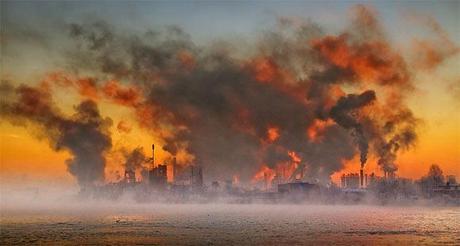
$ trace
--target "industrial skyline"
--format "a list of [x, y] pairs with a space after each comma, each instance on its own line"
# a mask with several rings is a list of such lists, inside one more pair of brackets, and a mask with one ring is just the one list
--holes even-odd
[[114, 1], [0, 0], [0, 245], [408, 245], [460, 245], [460, 0], [386, 1], [325, 0], [317, 1], [279, 0], [118, 0]]
[[[158, 163], [171, 163], [174, 157], [178, 166], [201, 165], [208, 183], [214, 180], [236, 180], [248, 184], [268, 178], [290, 178], [294, 173], [325, 184], [331, 180], [339, 185], [343, 174], [358, 172], [385, 176], [385, 172], [396, 172], [400, 177], [421, 178], [432, 163], [440, 165], [446, 174], [460, 176], [458, 165], [460, 161], [458, 100], [458, 34], [455, 30], [458, 17], [450, 9], [459, 9], [456, 1], [438, 5], [428, 2], [422, 4], [377, 2], [366, 4], [328, 2], [332, 9], [325, 11], [325, 5], [313, 3], [265, 4], [222, 3], [241, 12], [233, 26], [225, 24], [237, 17], [216, 18], [216, 23], [203, 24], [203, 19], [223, 13], [222, 5], [206, 2], [185, 3], [197, 11], [192, 15], [183, 4], [158, 2], [125, 4], [83, 3], [80, 10], [70, 8], [78, 3], [41, 3], [4, 1], [2, 5], [2, 65], [2, 133], [2, 180], [9, 185], [22, 176], [22, 182], [49, 181], [75, 186], [84, 182], [115, 182], [124, 178], [126, 161], [133, 153], [142, 156], [152, 143], [156, 143]], [[90, 151], [83, 149], [85, 134], [99, 149]], [[134, 157], [135, 174], [140, 177], [141, 168]], [[80, 133], [68, 136], [64, 130], [69, 127]], [[409, 28], [403, 35], [396, 26]], [[258, 10], [252, 16], [244, 8]], [[146, 9], [159, 12], [152, 17]], [[333, 17], [325, 12], [339, 14]]]

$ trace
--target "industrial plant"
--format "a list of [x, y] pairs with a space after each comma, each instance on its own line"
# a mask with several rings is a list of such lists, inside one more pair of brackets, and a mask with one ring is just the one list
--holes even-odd
[[126, 169], [123, 177], [120, 181], [82, 190], [82, 195], [98, 198], [116, 199], [126, 194], [134, 195], [134, 199], [144, 202], [158, 201], [167, 202], [208, 202], [221, 201], [239, 203], [264, 202], [272, 203], [297, 202], [356, 203], [365, 201], [371, 197], [378, 201], [387, 202], [393, 200], [413, 201], [421, 199], [435, 199], [460, 204], [460, 186], [457, 182], [455, 176], [446, 176], [445, 182], [437, 177], [426, 177], [416, 181], [398, 177], [394, 172], [384, 172], [384, 176], [378, 176], [374, 173], [367, 174], [361, 168], [358, 173], [342, 174], [339, 185], [331, 183], [325, 185], [315, 181], [306, 181], [304, 174], [304, 166], [299, 164], [288, 178], [281, 174], [272, 175], [267, 172], [263, 172], [263, 179], [249, 185], [241, 185], [237, 180], [211, 181], [208, 186], [204, 181], [205, 170], [200, 166], [195, 164], [184, 166], [178, 165], [175, 156], [167, 163], [159, 163], [155, 161], [155, 145], [152, 143], [152, 156], [144, 160], [148, 165], [148, 169], [141, 172], [142, 177], [136, 177], [136, 170]]

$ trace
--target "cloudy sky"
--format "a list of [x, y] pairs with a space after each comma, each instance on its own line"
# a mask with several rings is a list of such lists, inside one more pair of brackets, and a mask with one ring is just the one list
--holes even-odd
[[[244, 57], [255, 49], [256, 43], [272, 30], [280, 30], [282, 20], [289, 20], [292, 26], [313, 23], [328, 35], [339, 35], [345, 30], [350, 29], [350, 20], [353, 16], [353, 7], [362, 3], [374, 13], [382, 28], [383, 34], [393, 50], [401, 56], [407, 65], [413, 87], [404, 99], [407, 106], [420, 121], [417, 125], [418, 141], [408, 149], [398, 153], [398, 176], [417, 178], [424, 174], [432, 163], [440, 164], [446, 174], [460, 175], [460, 72], [459, 39], [460, 5], [458, 1], [369, 1], [363, 2], [355, 1], [107, 1], [1, 1], [1, 25], [2, 79], [16, 86], [23, 84], [31, 86], [39, 85], [52, 72], [64, 72], [76, 76], [102, 76], [78, 63], [73, 59], [82, 44], [75, 41], [75, 36], [69, 35], [71, 24], [85, 25], [97, 22], [105, 22], [122, 37], [178, 27], [190, 42], [201, 48], [228, 45], [236, 57]], [[65, 163], [71, 154], [67, 150], [57, 151], [51, 147], [47, 138], [40, 134], [34, 125], [23, 125], [2, 119], [0, 123], [2, 180], [9, 182], [13, 179], [28, 180], [51, 180], [70, 184], [75, 183], [75, 177], [69, 173]], [[110, 129], [113, 149], [143, 147], [148, 156], [151, 143], [164, 143], [162, 139], [144, 128], [135, 120], [131, 109], [101, 99], [99, 106], [102, 116], [109, 116], [114, 123]], [[53, 93], [53, 97], [63, 114], [72, 114], [82, 95], [68, 88], [58, 88]], [[115, 154], [106, 154], [105, 179], [115, 179], [123, 161]], [[332, 174], [335, 181], [342, 172], [356, 171], [359, 166], [359, 154], [353, 158], [343, 161], [344, 168]], [[378, 157], [371, 154], [365, 171], [381, 174], [381, 170], [377, 164]], [[129, 133], [118, 130], [120, 122], [124, 122], [130, 129]], [[168, 159], [168, 153], [159, 149], [159, 160]], [[110, 75], [104, 74], [104, 79], [110, 79]]]

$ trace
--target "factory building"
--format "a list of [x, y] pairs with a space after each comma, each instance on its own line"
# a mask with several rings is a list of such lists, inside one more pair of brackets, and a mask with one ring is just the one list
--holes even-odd
[[384, 177], [387, 179], [395, 179], [396, 177], [396, 175], [394, 171], [384, 171]]
[[172, 179], [172, 183], [176, 183], [175, 182], [177, 178], [177, 172], [178, 174], [177, 170], [178, 172], [177, 168], [178, 169], [176, 157], [174, 155], [172, 163], [172, 175], [173, 175]]
[[447, 175], [446, 178], [446, 185], [456, 185], [458, 184], [455, 176], [453, 175]]
[[154, 186], [157, 187], [165, 187], [167, 183], [167, 166], [165, 165], [161, 165], [161, 164], [149, 171], [149, 183]]
[[375, 174], [373, 173], [370, 175], [364, 173], [362, 168], [361, 170], [360, 168], [359, 175], [358, 173], [354, 173], [344, 174], [341, 176], [341, 187], [347, 189], [355, 189], [364, 188], [368, 187], [371, 183], [375, 182]]
[[193, 190], [202, 190], [203, 186], [203, 177], [202, 168], [198, 166], [192, 166], [190, 167], [191, 171], [191, 175], [190, 182]]
[[376, 183], [377, 179], [377, 175], [376, 177], [375, 173], [371, 173], [368, 178], [367, 173], [366, 176], [366, 182], [367, 186], [370, 186]]
[[356, 189], [360, 188], [360, 175], [356, 173], [352, 173], [348, 174], [343, 174], [341, 178], [341, 187], [343, 188], [352, 189]]
[[456, 178], [454, 175], [447, 175], [446, 177], [446, 181], [444, 185], [440, 185], [433, 187], [433, 193], [437, 195], [442, 195], [449, 196], [453, 198], [460, 198], [460, 184], [457, 183]]
[[153, 143], [152, 146], [152, 153], [151, 164], [151, 168], [148, 172], [148, 174], [149, 184], [157, 188], [165, 188], [167, 184], [167, 167], [168, 166], [159, 164], [160, 165], [156, 166], [155, 161], [155, 147]]

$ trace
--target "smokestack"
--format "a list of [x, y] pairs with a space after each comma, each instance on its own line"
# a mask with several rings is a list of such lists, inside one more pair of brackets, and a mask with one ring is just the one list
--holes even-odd
[[266, 172], [264, 172], [264, 181], [265, 191], [269, 190], [268, 189], [268, 176]]
[[285, 168], [284, 166], [282, 170], [283, 172], [283, 183], [287, 183], [286, 180], [285, 172]]
[[155, 153], [155, 147], [153, 143], [152, 145], [152, 171], [155, 167], [155, 163], [154, 159]]
[[174, 157], [173, 160], [173, 180], [172, 178], [173, 184], [176, 180], [177, 170], [177, 166], [176, 157]]
[[192, 164], [191, 169], [190, 184], [191, 185], [193, 185], [194, 171], [194, 167]]
[[363, 170], [361, 167], [360, 172], [360, 185], [362, 189], [364, 186], [364, 179]]
[[298, 179], [303, 180], [304, 174], [304, 168], [301, 169], [300, 178]]

